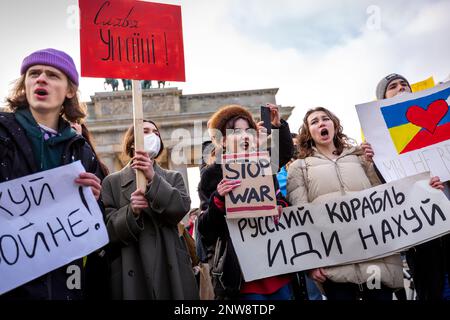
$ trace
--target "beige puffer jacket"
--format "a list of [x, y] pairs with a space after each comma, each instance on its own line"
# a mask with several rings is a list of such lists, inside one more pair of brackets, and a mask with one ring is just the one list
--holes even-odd
[[[331, 199], [363, 190], [381, 183], [375, 172], [373, 164], [364, 160], [362, 150], [356, 146], [344, 150], [336, 160], [332, 160], [322, 155], [316, 148], [313, 156], [301, 160], [297, 160], [289, 166], [287, 187], [288, 199], [293, 205], [310, 202], [315, 203], [325, 202]], [[354, 264], [341, 265], [325, 268], [326, 276], [334, 282], [347, 282], [359, 284], [365, 283], [372, 274], [368, 268], [375, 265], [380, 269], [382, 283], [391, 288], [403, 288], [403, 280], [402, 262], [399, 253], [387, 257]]]

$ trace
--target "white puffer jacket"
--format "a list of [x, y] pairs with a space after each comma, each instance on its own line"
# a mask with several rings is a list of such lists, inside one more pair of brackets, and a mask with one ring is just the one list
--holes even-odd
[[[373, 164], [364, 160], [362, 149], [355, 147], [345, 149], [335, 161], [324, 156], [316, 148], [313, 155], [302, 160], [296, 160], [289, 166], [287, 187], [288, 199], [293, 205], [310, 202], [315, 203], [325, 202], [331, 199], [363, 190], [381, 183], [375, 172]], [[335, 282], [347, 282], [359, 284], [365, 283], [372, 274], [368, 268], [375, 265], [379, 268], [381, 276], [381, 282], [391, 288], [403, 288], [403, 280], [402, 262], [399, 253], [386, 257], [354, 264], [341, 265], [325, 268], [327, 278]]]

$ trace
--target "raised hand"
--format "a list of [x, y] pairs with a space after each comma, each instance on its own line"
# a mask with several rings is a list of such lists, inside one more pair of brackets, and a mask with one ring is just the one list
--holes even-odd
[[370, 143], [366, 142], [363, 142], [361, 145], [362, 150], [363, 148], [364, 154], [364, 155], [367, 161], [373, 162], [374, 151], [373, 150]]
[[278, 106], [275, 105], [270, 103], [266, 103], [266, 107], [270, 108], [271, 114], [271, 123], [276, 127], [280, 127], [281, 125], [281, 118]]

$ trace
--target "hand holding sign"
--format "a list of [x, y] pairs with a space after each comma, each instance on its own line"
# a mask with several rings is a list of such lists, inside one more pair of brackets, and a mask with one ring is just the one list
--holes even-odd
[[98, 200], [100, 196], [101, 190], [101, 182], [99, 178], [93, 174], [88, 172], [83, 172], [85, 173], [80, 173], [80, 175], [75, 179], [75, 183], [87, 187], [91, 187], [91, 189], [93, 193], [96, 200]]
[[444, 190], [444, 186], [442, 182], [441, 182], [439, 177], [436, 176], [431, 178], [429, 183], [432, 188], [439, 190]]
[[[98, 181], [89, 174], [85, 173], [81, 162], [77, 161], [71, 164], [9, 181], [0, 184], [0, 294], [1, 294], [84, 256], [108, 243], [108, 235], [103, 220], [103, 215], [91, 191], [99, 192]], [[75, 181], [83, 185], [91, 188], [80, 187]]]
[[225, 197], [229, 192], [238, 187], [241, 185], [241, 181], [240, 180], [236, 180], [222, 179], [219, 183], [217, 187], [217, 192], [218, 192], [220, 196]]
[[363, 149], [366, 160], [372, 162], [373, 160], [374, 152], [370, 143], [366, 142], [364, 142], [361, 144], [361, 148]]
[[143, 172], [145, 177], [148, 182], [152, 181], [155, 174], [153, 166], [153, 161], [146, 152], [142, 151], [136, 150], [136, 153], [132, 160], [132, 162], [131, 167], [136, 170], [139, 170]]
[[130, 203], [132, 211], [133, 212], [135, 216], [139, 216], [141, 212], [142, 209], [148, 208], [148, 202], [146, 198], [145, 197], [144, 192], [140, 189], [138, 189], [132, 193], [130, 199]]

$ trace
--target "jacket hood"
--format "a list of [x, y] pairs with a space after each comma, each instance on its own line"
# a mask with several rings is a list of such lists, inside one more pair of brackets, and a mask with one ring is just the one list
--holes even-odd
[[[27, 134], [35, 137], [42, 138], [42, 132], [38, 124], [31, 113], [29, 109], [18, 109], [15, 114], [16, 119], [21, 125], [25, 130]], [[50, 145], [55, 145], [67, 141], [76, 136], [76, 132], [72, 129], [67, 121], [61, 118], [60, 117], [58, 125], [58, 134], [54, 137], [49, 138], [46, 142]]]
[[64, 149], [65, 144], [69, 142], [73, 138], [77, 136], [76, 132], [72, 129], [67, 121], [60, 117], [58, 125], [58, 134], [45, 140], [43, 132], [31, 113], [29, 109], [20, 109], [15, 112], [15, 118], [24, 130], [30, 141], [37, 163], [36, 163], [39, 170], [45, 170], [53, 168], [62, 164], [62, 159], [61, 159]]

